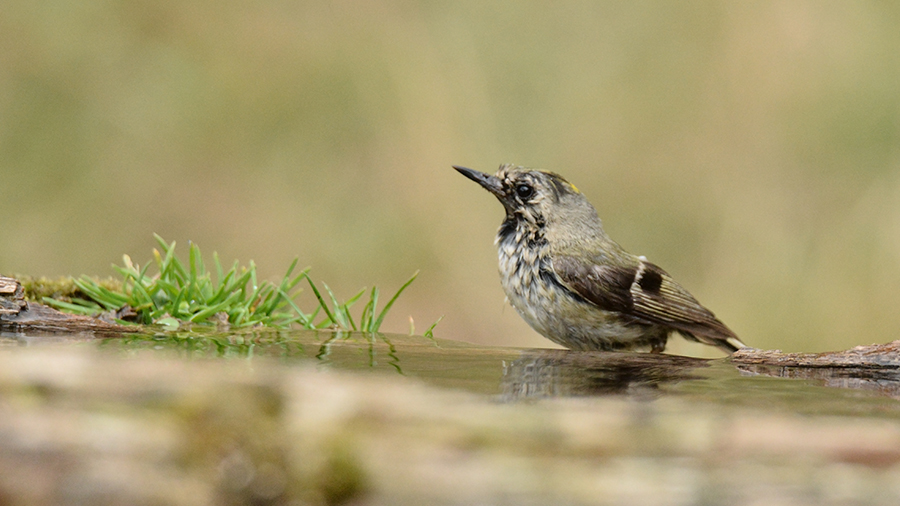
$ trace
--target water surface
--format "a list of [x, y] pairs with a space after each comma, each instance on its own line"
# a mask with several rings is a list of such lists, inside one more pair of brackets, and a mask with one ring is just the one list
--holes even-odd
[[319, 369], [415, 378], [433, 386], [476, 393], [504, 402], [559, 397], [621, 396], [642, 400], [671, 396], [690, 401], [822, 415], [854, 415], [896, 418], [900, 413], [900, 404], [893, 398], [900, 387], [900, 377], [895, 370], [875, 371], [817, 368], [811, 370], [737, 366], [725, 358], [711, 360], [662, 355], [480, 346], [458, 341], [395, 334], [294, 330], [244, 330], [239, 332], [221, 333], [203, 330], [192, 332], [165, 332], [96, 339], [88, 335], [69, 335], [0, 333], [0, 341], [9, 347], [50, 345], [94, 348], [123, 357], [152, 355], [193, 360], [249, 361], [263, 365], [272, 361], [287, 365], [312, 365]]

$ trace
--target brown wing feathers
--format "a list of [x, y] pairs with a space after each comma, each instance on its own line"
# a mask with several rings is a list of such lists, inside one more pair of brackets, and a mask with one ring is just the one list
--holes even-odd
[[566, 256], [556, 256], [553, 261], [553, 269], [565, 286], [580, 296], [603, 310], [620, 312], [626, 314], [631, 313], [633, 309], [633, 298], [630, 291], [637, 272], [637, 268], [615, 268], [584, 262], [574, 257]]
[[636, 267], [619, 267], [595, 264], [567, 256], [554, 257], [553, 268], [564, 284], [583, 298], [605, 310], [619, 312], [634, 319], [639, 323], [662, 325], [681, 332], [699, 341], [732, 351], [742, 345], [736, 335], [678, 284], [661, 268], [644, 260]]
[[[703, 342], [705, 337], [718, 341], [738, 338], [735, 334], [716, 318], [714, 314], [703, 306], [688, 292], [673, 280], [664, 270], [649, 262], [642, 262], [631, 290], [635, 314], [656, 322], [670, 325], [675, 329], [689, 333]], [[649, 277], [656, 281], [650, 284], [644, 281]]]

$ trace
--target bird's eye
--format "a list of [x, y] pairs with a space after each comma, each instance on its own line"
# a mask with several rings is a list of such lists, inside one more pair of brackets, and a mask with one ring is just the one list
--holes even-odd
[[534, 188], [530, 185], [522, 183], [516, 186], [516, 192], [519, 198], [523, 200], [526, 200], [533, 196], [534, 192]]

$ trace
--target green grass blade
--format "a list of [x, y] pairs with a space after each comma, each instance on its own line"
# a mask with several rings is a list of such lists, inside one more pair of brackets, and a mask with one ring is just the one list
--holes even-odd
[[335, 319], [328, 307], [326, 303], [321, 294], [311, 279], [307, 275], [307, 279], [312, 290], [319, 303], [319, 307], [324, 311], [329, 321], [333, 323], [335, 322]]
[[281, 295], [286, 301], [289, 306], [293, 309], [297, 316], [295, 317], [303, 326], [308, 328], [310, 324], [310, 320], [308, 316], [301, 310], [287, 293], [281, 290]]
[[374, 286], [369, 300], [364, 307], [360, 319], [360, 329], [363, 331], [369, 331], [371, 324], [372, 320], [372, 316], [373, 300], [377, 290]]
[[342, 306], [343, 310], [351, 328], [354, 332], [359, 330], [353, 319], [351, 314], [349, 310], [352, 305], [359, 300], [366, 290], [365, 287], [356, 294], [345, 302]]
[[234, 292], [229, 298], [217, 305], [208, 307], [193, 314], [188, 320], [192, 322], [200, 322], [219, 312], [223, 311], [241, 295], [237, 292]]
[[401, 293], [415, 280], [419, 273], [417, 270], [408, 281], [402, 285], [389, 301], [379, 315], [372, 328], [371, 332], [377, 332], [379, 329], [387, 313]]
[[99, 313], [103, 311], [102, 307], [95, 305], [85, 305], [70, 303], [54, 299], [50, 297], [43, 297], [42, 302], [58, 309], [68, 311], [68, 312], [83, 315], [91, 315]]
[[337, 300], [335, 296], [330, 288], [327, 284], [323, 282], [324, 289], [328, 294], [332, 302], [336, 319], [335, 323], [344, 328], [350, 328], [346, 319], [346, 308], [343, 308]]
[[443, 315], [437, 319], [425, 332], [423, 335], [424, 337], [429, 339], [433, 341], [435, 340], [433, 333], [434, 328], [437, 326], [444, 317]]
[[362, 328], [363, 331], [374, 332], [374, 326], [375, 314], [379, 292], [378, 287], [373, 286], [370, 296], [370, 299], [364, 309], [367, 319], [366, 324]]
[[89, 278], [85, 277], [78, 280], [73, 280], [73, 284], [97, 303], [109, 310], [117, 309], [128, 303], [128, 299], [122, 295], [111, 291], [99, 285]]
[[258, 286], [256, 274], [256, 266], [252, 259], [249, 263], [249, 267], [248, 269], [251, 274], [251, 285], [253, 289], [254, 293], [258, 290]]

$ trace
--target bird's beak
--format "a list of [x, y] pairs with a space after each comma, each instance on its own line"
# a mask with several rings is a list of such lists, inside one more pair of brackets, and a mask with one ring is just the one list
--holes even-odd
[[495, 176], [464, 167], [454, 165], [453, 168], [468, 178], [474, 181], [503, 201], [506, 196], [501, 181]]

